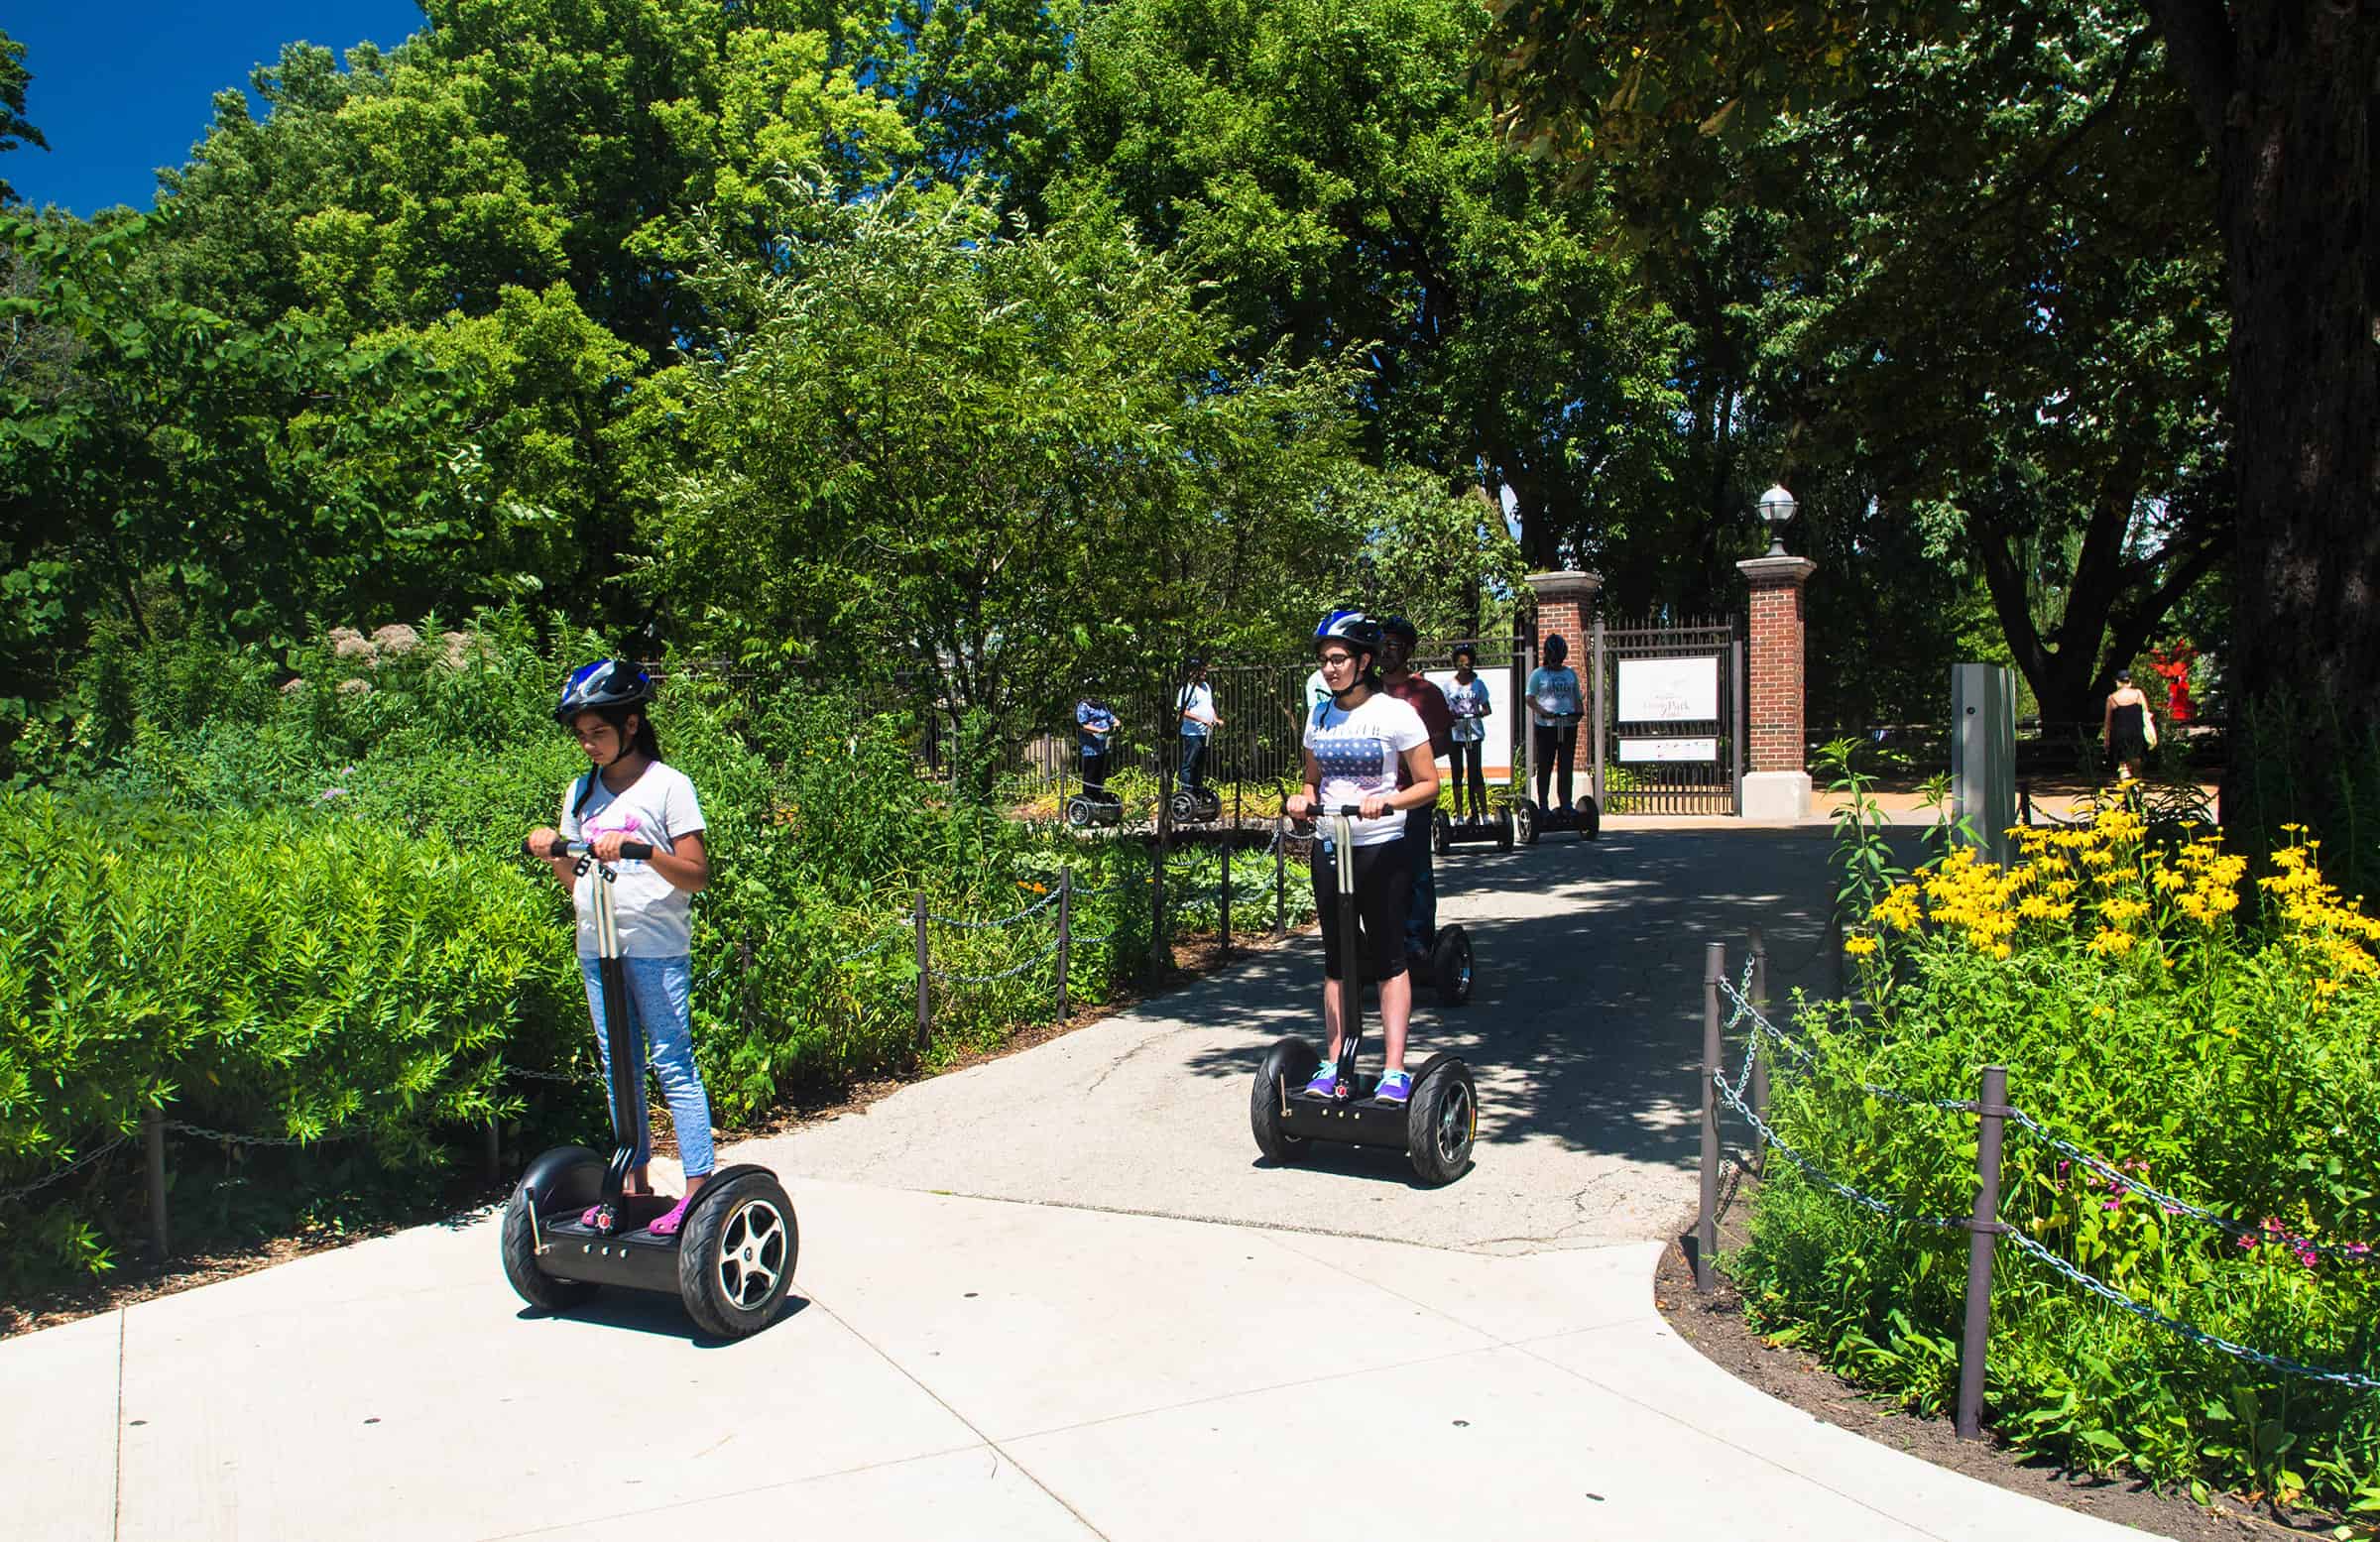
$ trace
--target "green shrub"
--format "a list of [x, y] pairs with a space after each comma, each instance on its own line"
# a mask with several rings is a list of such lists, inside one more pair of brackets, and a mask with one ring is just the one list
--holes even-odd
[[[1813, 1007], [1801, 1015], [1816, 1068], [1780, 1075], [1774, 1117], [1782, 1137], [1842, 1179], [1916, 1216], [1964, 1216], [1972, 1199], [1976, 1121], [1875, 1096], [1874, 1085], [1932, 1100], [1973, 1099], [1985, 1063], [2008, 1068], [2011, 1102], [2120, 1174], [2112, 1181], [2011, 1126], [2000, 1214], [2019, 1234], [2172, 1319], [2293, 1361], [2380, 1376], [2380, 926], [2324, 884], [2307, 845], [2276, 852], [2255, 924], [2236, 924], [2247, 864], [2203, 837], [2157, 845], [2141, 815], [2108, 807], [2088, 829], [2024, 832], [2024, 860], [2005, 873], [1962, 850], [1888, 892], [1848, 945], [1861, 959], [1872, 1011]], [[2164, 1484], [2210, 1483], [2339, 1504], [2380, 1474], [2380, 1395], [2259, 1368], [2106, 1306], [2003, 1242], [1993, 1285], [1988, 1404], [1997, 1428], [2022, 1446], [2088, 1469], [2125, 1463]], [[1963, 1232], [1887, 1223], [1830, 1196], [1781, 1161], [1755, 1204], [1749, 1246], [1731, 1261], [1759, 1323], [1818, 1351], [1839, 1367], [1938, 1411], [1953, 1397], [1965, 1249]], [[2249, 1227], [2245, 1241], [2142, 1196], [2146, 1184]]]

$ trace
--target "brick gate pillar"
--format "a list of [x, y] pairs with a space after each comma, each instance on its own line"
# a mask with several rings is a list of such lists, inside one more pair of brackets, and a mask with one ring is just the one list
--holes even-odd
[[1804, 584], [1817, 565], [1808, 558], [1777, 554], [1737, 562], [1750, 585], [1747, 725], [1749, 760], [1742, 792], [1742, 817], [1755, 821], [1795, 821], [1809, 815], [1813, 786], [1804, 762]]

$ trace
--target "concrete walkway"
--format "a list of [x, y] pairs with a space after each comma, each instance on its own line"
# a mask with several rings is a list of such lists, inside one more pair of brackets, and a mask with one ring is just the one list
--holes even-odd
[[8, 1535], [35, 1539], [619, 1538], [732, 1533], [760, 1537], [1211, 1540], [1283, 1527], [1405, 1537], [2111, 1538], [2138, 1534], [1948, 1474], [1770, 1402], [1672, 1337], [1649, 1299], [1653, 1260], [1690, 1201], [1701, 940], [1767, 918], [1784, 963], [1816, 937], [1823, 836], [1659, 832], [1450, 859], [1447, 915], [1477, 929], [1482, 992], [1460, 1016], [1422, 1012], [1416, 1036], [1477, 1056], [1485, 1108], [1478, 1169], [1446, 1191], [1413, 1189], [1395, 1164], [1350, 1157], [1282, 1171], [1255, 1162], [1245, 1115], [1256, 1046], [1294, 1022], [1317, 971], [1310, 941], [1025, 1054], [907, 1089], [863, 1115], [729, 1153], [778, 1164], [799, 1206], [803, 1244], [794, 1311], [768, 1333], [736, 1345], [697, 1340], [670, 1300], [614, 1296], [559, 1320], [524, 1311], [500, 1278], [492, 1218], [423, 1228], [0, 1345], [0, 1439], [29, 1473]]

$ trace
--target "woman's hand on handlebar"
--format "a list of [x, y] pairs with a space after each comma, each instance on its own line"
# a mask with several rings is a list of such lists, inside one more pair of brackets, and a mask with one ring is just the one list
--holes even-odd
[[1372, 794], [1365, 797], [1359, 805], [1358, 817], [1364, 819], [1377, 819], [1392, 810], [1394, 806], [1389, 796]]
[[1302, 792], [1288, 796], [1284, 806], [1287, 816], [1294, 820], [1304, 820], [1312, 817], [1316, 810], [1317, 800]]
[[561, 839], [557, 831], [548, 826], [539, 826], [533, 830], [525, 840], [525, 846], [530, 854], [540, 860], [554, 860], [552, 853], [554, 847]]
[[[630, 844], [625, 833], [617, 830], [607, 830], [591, 833], [588, 842], [592, 854], [599, 862], [610, 863], [621, 860], [623, 844]], [[643, 843], [635, 843], [644, 851]]]

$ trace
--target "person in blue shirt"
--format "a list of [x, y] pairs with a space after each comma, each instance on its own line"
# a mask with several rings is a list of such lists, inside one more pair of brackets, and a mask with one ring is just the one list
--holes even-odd
[[1484, 819], [1489, 814], [1483, 766], [1486, 719], [1492, 714], [1488, 684], [1476, 673], [1476, 648], [1465, 643], [1452, 650], [1456, 665], [1456, 678], [1444, 695], [1453, 719], [1450, 731], [1451, 746], [1450, 784], [1453, 817], [1459, 821], [1466, 819], [1466, 776], [1470, 792], [1470, 819]]
[[[1547, 636], [1541, 648], [1545, 663], [1531, 672], [1527, 682], [1536, 765], [1536, 792], [1540, 808], [1570, 808], [1573, 802], [1573, 773], [1579, 723], [1584, 714], [1582, 685], [1576, 672], [1566, 666], [1567, 642], [1560, 634]], [[1550, 803], [1547, 797], [1557, 759], [1559, 764], [1560, 804]]]
[[1086, 794], [1104, 798], [1110, 743], [1119, 723], [1117, 716], [1105, 703], [1089, 696], [1078, 701], [1075, 710], [1082, 777]]
[[1203, 659], [1194, 657], [1189, 662], [1186, 681], [1177, 699], [1182, 745], [1182, 759], [1177, 779], [1181, 786], [1194, 793], [1203, 791], [1203, 766], [1212, 733], [1221, 721], [1215, 710], [1212, 690], [1206, 683], [1206, 665]]

